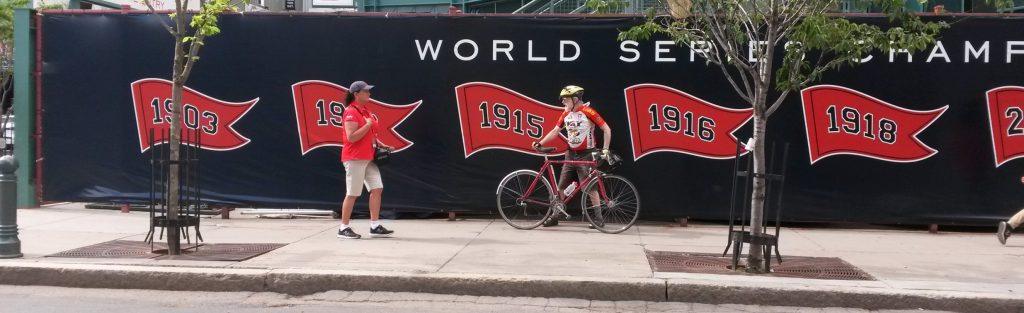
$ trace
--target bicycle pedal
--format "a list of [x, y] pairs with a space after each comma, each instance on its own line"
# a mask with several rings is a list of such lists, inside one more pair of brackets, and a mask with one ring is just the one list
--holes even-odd
[[564, 210], [563, 209], [559, 209], [559, 213], [560, 213], [565, 216], [565, 219], [571, 219], [571, 215]]

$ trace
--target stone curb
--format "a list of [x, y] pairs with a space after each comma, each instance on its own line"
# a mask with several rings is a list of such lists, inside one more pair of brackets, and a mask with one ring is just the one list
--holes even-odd
[[0, 284], [13, 285], [34, 285], [85, 288], [138, 289], [190, 291], [263, 291], [267, 270], [241, 270], [228, 272], [224, 271], [210, 272], [205, 269], [185, 268], [144, 268], [128, 266], [115, 267], [111, 266], [81, 266], [68, 264], [61, 267], [35, 264], [11, 266], [4, 264], [0, 266]]
[[667, 301], [678, 302], [693, 302], [713, 304], [741, 304], [775, 306], [857, 308], [871, 310], [933, 310], [978, 313], [993, 313], [1024, 312], [1024, 298], [1010, 298], [1004, 296], [958, 292], [946, 292], [850, 287], [794, 287], [744, 286], [720, 284], [711, 284], [686, 281], [670, 280], [667, 285]]
[[1024, 309], [1024, 298], [984, 293], [945, 292], [850, 286], [788, 286], [763, 282], [714, 281], [695, 279], [616, 279], [538, 276], [505, 276], [457, 274], [412, 274], [385, 272], [273, 269], [157, 267], [142, 266], [2, 262], [0, 266], [0, 285], [35, 285], [84, 288], [138, 289], [188, 291], [228, 291], [273, 292], [292, 295], [305, 295], [332, 290], [410, 292], [484, 296], [564, 298], [612, 301], [664, 301], [720, 304], [724, 303], [778, 306], [859, 308], [872, 310], [887, 309], [922, 309], [967, 312], [1017, 312]]
[[616, 301], [625, 300], [665, 301], [665, 281], [661, 279], [584, 279], [572, 277], [498, 277], [478, 275], [406, 274], [387, 272], [316, 271], [279, 269], [275, 270], [213, 268], [188, 268], [68, 264], [0, 263], [0, 284], [13, 285], [34, 285], [87, 288], [138, 289], [191, 291], [234, 291], [273, 292], [294, 295], [306, 295], [330, 290], [412, 292], [486, 296], [565, 298], [595, 299]]
[[665, 301], [665, 280], [654, 279], [604, 280], [567, 277], [504, 277], [461, 275], [406, 275], [390, 273], [373, 274], [361, 273], [343, 273], [300, 271], [272, 271], [267, 278], [267, 291], [296, 295], [309, 294], [331, 290], [360, 290], [449, 294], [481, 296], [567, 298], [571, 298], [618, 301], [634, 300], [653, 301]]

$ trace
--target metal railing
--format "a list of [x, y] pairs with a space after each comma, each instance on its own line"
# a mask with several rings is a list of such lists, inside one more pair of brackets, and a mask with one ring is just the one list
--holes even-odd
[[0, 126], [0, 141], [0, 156], [5, 155], [13, 155], [14, 145], [14, 138], [15, 128], [14, 115], [6, 115], [0, 116]]
[[583, 13], [590, 13], [586, 11], [586, 0], [534, 0], [527, 3], [512, 13], [518, 14], [520, 13], [527, 14], [560, 14]]
[[[517, 14], [584, 14], [599, 13], [597, 9], [593, 6], [588, 5], [588, 0], [532, 0], [513, 12]], [[667, 13], [666, 4], [661, 0], [604, 0], [605, 9], [600, 13], [619, 14], [639, 14], [644, 13], [653, 8], [659, 12]]]

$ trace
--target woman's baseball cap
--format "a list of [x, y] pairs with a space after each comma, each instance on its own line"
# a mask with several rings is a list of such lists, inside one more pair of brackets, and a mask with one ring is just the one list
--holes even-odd
[[373, 88], [375, 86], [371, 85], [369, 85], [365, 82], [363, 81], [354, 81], [350, 86], [349, 90], [350, 92], [355, 93], [364, 90], [369, 90]]

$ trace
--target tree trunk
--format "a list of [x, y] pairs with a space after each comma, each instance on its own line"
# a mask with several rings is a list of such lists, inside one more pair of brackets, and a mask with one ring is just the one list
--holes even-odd
[[[170, 123], [170, 150], [168, 172], [168, 193], [167, 197], [168, 213], [168, 218], [177, 222], [181, 207], [179, 200], [180, 191], [179, 186], [180, 179], [177, 161], [179, 160], [179, 152], [181, 144], [181, 115], [182, 85], [176, 81], [172, 83], [172, 111]], [[168, 229], [168, 253], [171, 255], [180, 255], [180, 239], [179, 228], [172, 223]]]
[[[751, 205], [750, 234], [762, 234], [764, 231], [762, 226], [763, 220], [763, 210], [765, 199], [766, 184], [765, 173], [765, 140], [767, 120], [766, 116], [755, 109], [754, 126], [754, 132], [755, 144], [753, 154], [754, 159], [753, 180], [753, 188], [751, 200]], [[762, 251], [762, 245], [751, 243], [749, 246], [747, 262], [747, 271], [754, 273], [764, 273], [764, 257]]]
[[[180, 38], [176, 38], [174, 60], [172, 74], [171, 117], [168, 121], [169, 125], [169, 161], [167, 177], [168, 188], [167, 195], [168, 219], [175, 221], [167, 227], [168, 235], [168, 255], [180, 255], [180, 238], [179, 229], [176, 225], [180, 211], [180, 188], [179, 165], [175, 162], [179, 160], [179, 152], [181, 144], [181, 127], [182, 95], [185, 78], [181, 77], [184, 67], [184, 61], [185, 55]], [[185, 15], [175, 16], [179, 26], [184, 24], [181, 18]]]

